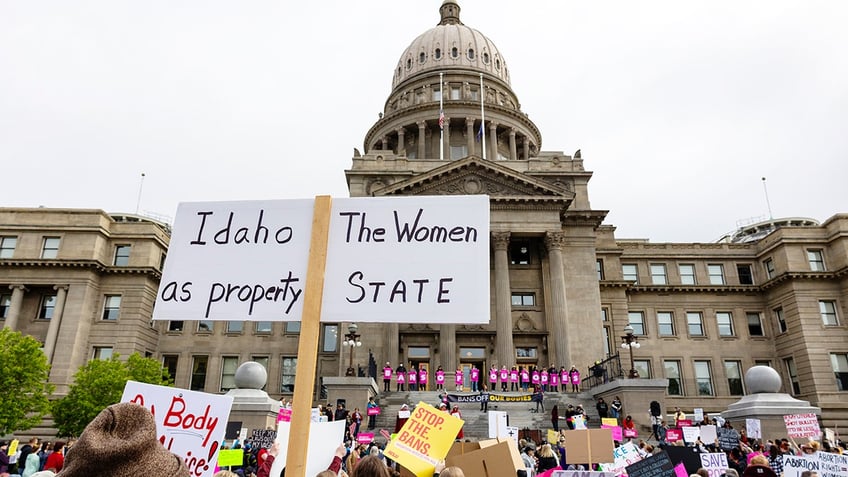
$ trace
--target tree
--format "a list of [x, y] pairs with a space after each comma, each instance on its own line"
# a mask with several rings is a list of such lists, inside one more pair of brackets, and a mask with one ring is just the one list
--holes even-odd
[[27, 430], [40, 423], [42, 419], [50, 410], [49, 396], [53, 390], [53, 386], [48, 383], [50, 367], [38, 341], [32, 337], [5, 328], [0, 331], [0, 381], [4, 389], [0, 393], [0, 435], [6, 435], [13, 432]]
[[130, 380], [152, 384], [165, 385], [172, 384], [168, 371], [156, 360], [134, 353], [125, 362], [116, 354], [107, 360], [92, 360], [78, 370], [74, 377], [74, 382], [70, 387], [68, 395], [54, 402], [53, 407], [53, 417], [60, 436], [79, 436], [87, 424], [96, 417], [98, 413], [107, 407], [120, 401], [126, 382]]

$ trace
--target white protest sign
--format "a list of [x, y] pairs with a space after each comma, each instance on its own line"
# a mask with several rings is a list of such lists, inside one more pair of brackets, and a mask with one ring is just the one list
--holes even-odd
[[614, 463], [604, 463], [600, 464], [604, 472], [612, 472], [616, 475], [623, 474], [625, 467], [642, 460], [642, 456], [640, 455], [637, 447], [631, 441], [614, 449], [613, 453], [614, 459]]
[[706, 444], [714, 444], [717, 439], [717, 431], [715, 425], [705, 425], [700, 427], [700, 437], [702, 442]]
[[[321, 320], [332, 322], [351, 321], [368, 322], [489, 323], [489, 204], [488, 195], [467, 196], [431, 196], [333, 199], [331, 212]], [[154, 320], [201, 320], [300, 321], [303, 310], [304, 287], [309, 253], [314, 199], [291, 200], [183, 203], [178, 208], [168, 256], [154, 310]]]
[[[304, 475], [313, 476], [328, 468], [332, 462], [336, 449], [343, 442], [344, 436], [345, 421], [322, 422], [310, 424], [307, 448], [307, 458]], [[285, 468], [286, 464], [291, 422], [280, 421], [278, 425], [277, 437], [276, 441], [279, 445], [279, 455], [275, 458], [269, 475], [276, 476]]]
[[703, 408], [694, 408], [693, 412], [694, 416], [694, 420], [695, 422], [699, 422], [703, 421], [704, 417], [704, 415]]
[[150, 410], [154, 416], [160, 441], [165, 448], [183, 458], [192, 476], [201, 477], [211, 477], [214, 473], [218, 451], [223, 440], [232, 403], [232, 398], [228, 396], [210, 394], [182, 389], [128, 381], [124, 390], [121, 402], [135, 402]]
[[729, 467], [727, 456], [725, 453], [703, 453], [699, 455], [701, 462], [701, 466], [708, 471], [710, 477], [720, 477]]
[[761, 438], [761, 424], [759, 419], [747, 418], [746, 421], [746, 433], [749, 438]]
[[825, 428], [825, 437], [829, 442], [834, 443], [836, 439], [836, 436], [834, 430], [829, 428]]
[[551, 477], [616, 477], [616, 474], [612, 472], [594, 471], [587, 471], [565, 470], [555, 470], [551, 473]]
[[818, 439], [821, 434], [817, 416], [813, 413], [804, 414], [784, 415], [784, 420], [788, 435], [792, 438], [811, 438]]
[[805, 471], [819, 471], [819, 462], [811, 456], [796, 456], [789, 454], [785, 454], [782, 458], [784, 469], [783, 477], [800, 477], [801, 473]]
[[506, 435], [510, 438], [515, 441], [515, 445], [516, 444], [518, 443], [519, 429], [517, 426], [506, 426]]
[[848, 455], [824, 452], [819, 451], [814, 454], [814, 459], [819, 463], [819, 477], [843, 477], [848, 476]]
[[488, 411], [488, 438], [508, 437], [509, 430], [507, 424], [507, 413], [503, 411]]
[[698, 439], [700, 435], [700, 431], [698, 427], [692, 426], [684, 426], [682, 429], [684, 441], [688, 443], [695, 443]]

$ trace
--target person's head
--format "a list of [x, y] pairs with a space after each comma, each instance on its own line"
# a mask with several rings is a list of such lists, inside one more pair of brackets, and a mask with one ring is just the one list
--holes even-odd
[[230, 471], [226, 470], [222, 470], [216, 473], [215, 473], [213, 477], [238, 477], [238, 474], [236, 474]]
[[554, 457], [554, 454], [550, 444], [545, 443], [547, 444], [542, 445], [539, 451], [539, 456], [545, 458]]
[[805, 471], [803, 471], [800, 475], [800, 477], [818, 477], [819, 475], [817, 471], [807, 470]]
[[533, 456], [535, 453], [535, 448], [531, 446], [526, 446], [524, 449], [524, 453], [528, 455], [529, 456]]
[[62, 441], [58, 441], [54, 443], [53, 448], [53, 452], [59, 452], [63, 450], [66, 445], [66, 442]]
[[723, 474], [723, 477], [739, 477], [739, 476], [738, 472], [734, 469], [726, 469]]
[[454, 466], [445, 467], [439, 475], [442, 477], [466, 477], [462, 470], [458, 467]]
[[0, 449], [2, 449], [4, 450], [8, 448], [8, 442], [4, 440], [0, 440]]
[[769, 464], [768, 459], [763, 455], [757, 455], [750, 459], [749, 465], [756, 465], [767, 466], [768, 468]]
[[[338, 475], [334, 472], [328, 469], [320, 472], [315, 476], [317, 477], [338, 477]], [[217, 474], [214, 476], [217, 477]]]
[[631, 415], [627, 415], [625, 419], [625, 420], [629, 422], [630, 421], [632, 421], [632, 417]]
[[697, 475], [701, 477], [710, 477], [709, 472], [708, 470], [702, 467], [703, 468], [699, 468], [696, 472], [696, 476]]
[[390, 474], [386, 465], [377, 456], [370, 455], [360, 460], [350, 473], [350, 477], [390, 477]]

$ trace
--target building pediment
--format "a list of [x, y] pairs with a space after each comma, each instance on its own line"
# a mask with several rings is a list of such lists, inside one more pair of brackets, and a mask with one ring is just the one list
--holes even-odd
[[424, 173], [372, 192], [377, 196], [402, 195], [463, 195], [486, 194], [494, 201], [525, 202], [556, 202], [568, 205], [574, 197], [574, 193], [526, 175], [496, 162], [483, 160], [473, 155], [461, 160], [448, 162], [444, 165]]

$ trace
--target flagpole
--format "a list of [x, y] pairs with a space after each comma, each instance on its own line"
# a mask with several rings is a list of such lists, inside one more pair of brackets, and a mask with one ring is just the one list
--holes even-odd
[[484, 106], [485, 98], [483, 80], [483, 75], [484, 74], [480, 73], [480, 89], [481, 111], [481, 123], [480, 127], [481, 135], [482, 159], [485, 160], [486, 158], [486, 147], [485, 124], [485, 117]]
[[439, 123], [440, 129], [440, 160], [444, 160], [444, 141], [443, 124], [444, 120], [443, 101], [443, 87], [444, 83], [443, 79], [444, 73], [439, 73], [440, 82], [439, 87], [440, 93], [439, 97], [440, 97]]

